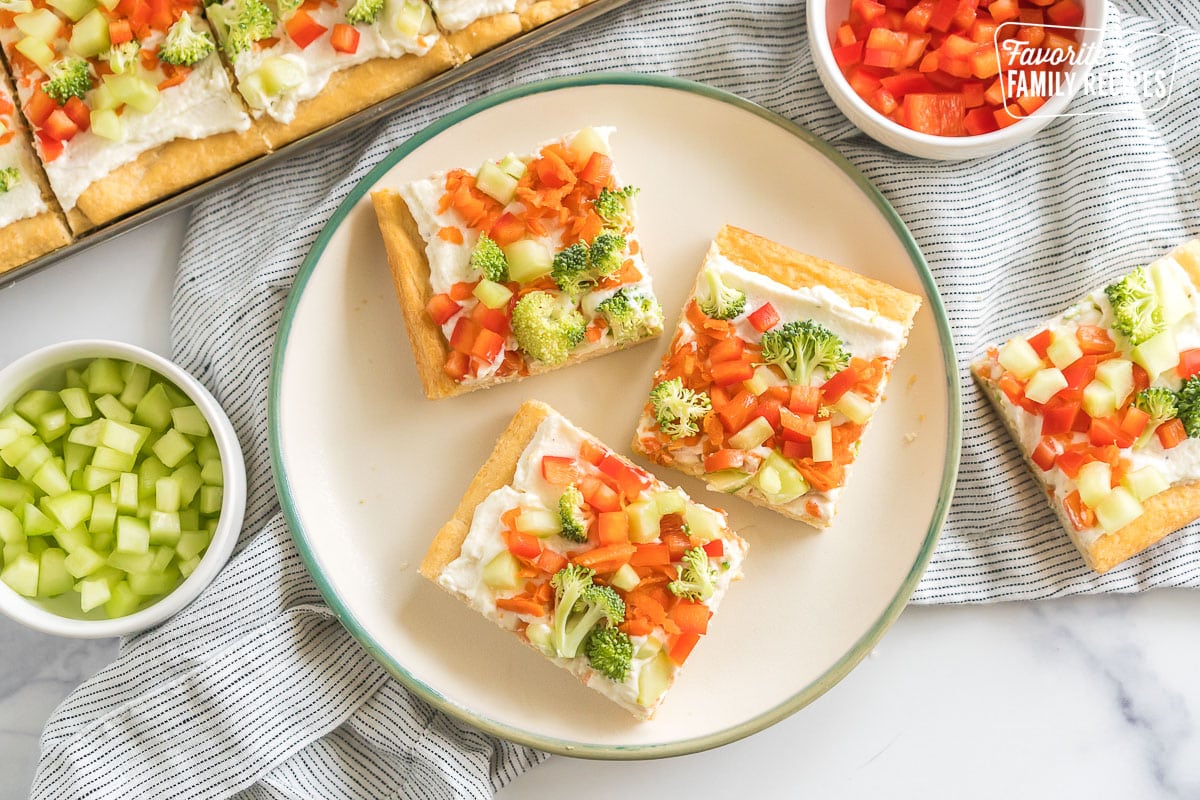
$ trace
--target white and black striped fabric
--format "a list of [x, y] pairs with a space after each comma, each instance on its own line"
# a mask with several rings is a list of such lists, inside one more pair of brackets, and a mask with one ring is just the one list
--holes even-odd
[[[1200, 35], [1196, 10], [1167, 0], [1114, 0], [1108, 22], [1110, 41], [1139, 64], [1161, 57], [1140, 34], [1169, 31], [1181, 49], [1173, 98], [1161, 112], [1146, 112], [1136, 100], [1121, 97], [1117, 114], [1063, 119], [1024, 146], [988, 159], [956, 164], [931, 163], [892, 153], [857, 132], [835, 108], [818, 82], [808, 53], [803, 2], [776, 0], [742, 3], [641, 0], [520, 59], [317, 153], [307, 154], [197, 206], [181, 260], [172, 312], [173, 356], [211, 388], [233, 418], [247, 456], [251, 492], [240, 551], [201, 598], [160, 628], [125, 641], [117, 661], [70, 696], [48, 724], [32, 798], [425, 798], [484, 797], [544, 756], [494, 739], [439, 715], [392, 680], [338, 625], [305, 572], [281, 516], [270, 476], [266, 418], [269, 365], [275, 328], [298, 267], [321, 228], [358, 179], [404, 140], [438, 117], [492, 91], [545, 77], [588, 71], [630, 70], [687, 77], [740, 94], [810, 128], [857, 164], [899, 210], [929, 261], [951, 319], [964, 401], [964, 449], [954, 504], [916, 602], [955, 602], [1047, 597], [1073, 593], [1200, 585], [1200, 529], [1195, 526], [1101, 578], [1089, 573], [1065, 538], [1000, 425], [970, 381], [965, 364], [989, 345], [1035, 324], [1109, 278], [1200, 232]], [[1072, 110], [1099, 110], [1094, 99], [1076, 103]]]

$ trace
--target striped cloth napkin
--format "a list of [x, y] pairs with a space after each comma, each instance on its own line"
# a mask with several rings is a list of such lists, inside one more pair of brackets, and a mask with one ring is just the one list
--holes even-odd
[[303, 567], [280, 513], [270, 477], [266, 415], [269, 366], [274, 333], [297, 269], [319, 231], [354, 184], [379, 160], [428, 123], [482, 95], [514, 84], [579, 71], [632, 70], [691, 78], [742, 95], [810, 128], [850, 158], [886, 195], [915, 234], [941, 289], [959, 352], [965, 419], [962, 461], [954, 504], [916, 602], [954, 602], [1046, 597], [1075, 593], [1200, 585], [1200, 528], [1189, 529], [1101, 578], [1089, 573], [1068, 543], [999, 424], [970, 381], [966, 364], [990, 344], [1031, 327], [1095, 286], [1200, 232], [1200, 134], [1193, 109], [1200, 107], [1200, 37], [1194, 11], [1166, 0], [1113, 0], [1108, 21], [1108, 41], [1137, 65], [1162, 60], [1163, 47], [1145, 34], [1169, 32], [1180, 51], [1173, 97], [1162, 111], [1149, 112], [1132, 96], [1077, 101], [1072, 110], [1115, 112], [1060, 120], [1032, 142], [990, 159], [954, 164], [923, 162], [887, 151], [857, 132], [831, 103], [816, 78], [807, 47], [803, 4], [793, 0], [744, 3], [641, 0], [534, 53], [464, 84], [319, 153], [307, 154], [197, 206], [181, 261], [172, 311], [173, 356], [211, 388], [233, 418], [246, 451], [251, 494], [240, 549], [208, 592], [164, 626], [123, 642], [118, 660], [70, 696], [46, 726], [32, 797], [283, 798], [485, 797], [545, 756], [472, 730], [434, 711], [391, 679], [338, 625]]

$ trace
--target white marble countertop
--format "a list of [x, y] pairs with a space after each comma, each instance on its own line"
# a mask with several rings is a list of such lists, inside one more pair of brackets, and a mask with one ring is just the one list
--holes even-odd
[[[1200, 797], [1200, 682], [1200, 592], [1160, 591], [1141, 595], [1088, 597], [1031, 603], [908, 609], [870, 657], [827, 695], [774, 728], [714, 751], [660, 762], [607, 763], [555, 758], [500, 792], [505, 800], [562, 798], [565, 784], [575, 799], [641, 795], [706, 797], [735, 796], [748, 790], [761, 797], [916, 798], [1195, 798]], [[168, 300], [187, 215], [180, 212], [0, 291], [0, 365], [42, 344], [83, 336], [118, 338], [166, 353]], [[61, 698], [115, 656], [115, 641], [56, 640], [0, 618], [0, 800], [26, 798], [36, 761], [40, 729]]]

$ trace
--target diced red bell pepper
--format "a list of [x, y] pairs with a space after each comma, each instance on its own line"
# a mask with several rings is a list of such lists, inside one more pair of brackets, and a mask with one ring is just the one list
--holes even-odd
[[994, 21], [999, 24], [1019, 18], [1020, 12], [1018, 0], [993, 0], [987, 7], [988, 12]]
[[1058, 456], [1058, 446], [1054, 439], [1047, 437], [1042, 438], [1031, 454], [1031, 459], [1035, 465], [1044, 471], [1050, 470], [1054, 465], [1055, 461]]
[[454, 328], [449, 341], [452, 350], [470, 355], [472, 348], [481, 328], [476, 322], [465, 316], [459, 319]]
[[863, 63], [868, 66], [892, 69], [899, 66], [907, 49], [909, 34], [880, 27], [876, 27], [871, 30], [866, 42], [863, 58]]
[[677, 666], [681, 666], [686, 660], [699, 640], [699, 634], [689, 634], [686, 633], [676, 636], [669, 646], [667, 651], [669, 659]]
[[1114, 418], [1092, 418], [1088, 433], [1090, 443], [1094, 446], [1099, 447], [1112, 444], [1116, 444], [1121, 435], [1119, 425]]
[[1080, 409], [1080, 405], [1078, 401], [1070, 402], [1055, 401], [1052, 405], [1045, 406], [1042, 410], [1042, 421], [1041, 436], [1052, 436], [1070, 432]]
[[1126, 409], [1121, 421], [1120, 428], [1123, 433], [1127, 436], [1135, 439], [1143, 433], [1150, 420], [1150, 415], [1135, 406], [1131, 406]]
[[471, 355], [491, 364], [504, 351], [505, 338], [499, 334], [486, 328], [480, 328], [471, 347]]
[[295, 11], [283, 24], [288, 35], [299, 48], [304, 49], [329, 29], [317, 22], [303, 7]]
[[39, 87], [34, 88], [29, 100], [24, 109], [26, 117], [31, 124], [36, 127], [42, 126], [53, 111], [59, 107], [57, 103]]
[[[791, 387], [787, 405], [790, 411], [800, 415], [817, 413], [824, 390], [824, 386], [820, 387], [798, 384]], [[830, 381], [826, 381], [826, 387]], [[834, 377], [841, 374], [837, 373]]]
[[133, 34], [129, 20], [125, 19], [109, 20], [108, 26], [110, 45], [116, 46], [132, 40]]
[[453, 380], [458, 381], [462, 380], [470, 371], [470, 356], [464, 353], [454, 351], [449, 354], [442, 370]]
[[712, 615], [711, 610], [703, 603], [685, 600], [680, 600], [671, 610], [670, 617], [679, 627], [682, 633], [691, 633], [703, 635], [707, 632], [708, 622]]
[[629, 562], [633, 567], [646, 566], [665, 566], [671, 563], [669, 546], [660, 542], [637, 544], [635, 552], [631, 557]]
[[660, 524], [660, 536], [662, 541], [668, 546], [672, 561], [677, 562], [681, 560], [688, 549], [692, 547], [690, 537], [681, 531], [677, 530], [662, 532], [662, 527]]
[[491, 309], [479, 302], [472, 310], [470, 317], [484, 329], [495, 333], [503, 338], [508, 336], [511, 330], [510, 318], [507, 312], [507, 307], [498, 309]]
[[86, 103], [78, 97], [72, 96], [63, 107], [63, 110], [80, 131], [87, 131], [90, 127], [90, 116], [91, 112]]
[[726, 361], [711, 365], [711, 372], [713, 384], [720, 387], [728, 386], [748, 380], [754, 376], [754, 367], [749, 361]]
[[1094, 379], [1099, 359], [1094, 355], [1086, 355], [1077, 359], [1073, 363], [1062, 369], [1063, 376], [1067, 381], [1067, 388], [1071, 390], [1082, 390]]
[[1085, 355], [1110, 353], [1115, 351], [1116, 347], [1115, 343], [1105, 328], [1099, 326], [1085, 325], [1080, 325], [1076, 332], [1077, 340], [1081, 349]]
[[617, 492], [595, 475], [584, 477], [579, 485], [580, 491], [587, 503], [598, 512], [617, 511], [621, 509], [620, 497]]
[[440, 293], [432, 296], [426, 306], [426, 310], [431, 319], [436, 325], [441, 326], [456, 314], [463, 307], [446, 293]]
[[610, 181], [612, 169], [612, 160], [609, 156], [597, 151], [592, 153], [583, 169], [579, 174], [580, 180], [598, 188], [607, 185]]
[[336, 23], [333, 28], [331, 36], [331, 45], [335, 51], [347, 54], [353, 54], [357, 52], [360, 41], [360, 33], [358, 29], [345, 23]]
[[948, 31], [958, 8], [958, 0], [936, 0], [929, 21], [929, 27], [944, 33]]
[[917, 92], [935, 92], [935, 87], [925, 75], [915, 70], [910, 70], [882, 78], [880, 82], [886, 88], [897, 98], [901, 99], [907, 94]]
[[741, 468], [744, 462], [745, 452], [737, 450], [725, 448], [716, 451], [706, 456], [703, 463], [705, 472], [714, 472], [729, 469], [736, 469]]
[[952, 136], [962, 135], [965, 110], [961, 94], [910, 93], [904, 97], [902, 113], [909, 127], [916, 131], [933, 135]]
[[787, 458], [796, 460], [808, 458], [811, 458], [813, 454], [811, 441], [803, 442], [787, 441], [785, 440], [782, 447], [782, 453]]
[[577, 483], [584, 475], [576, 458], [546, 455], [542, 457], [541, 469], [543, 478], [550, 484], [558, 486], [565, 486]]
[[519, 532], [514, 530], [507, 533], [507, 542], [509, 551], [520, 559], [535, 560], [541, 552], [541, 543], [537, 537]]
[[727, 431], [735, 432], [741, 429], [749, 421], [750, 416], [757, 404], [757, 398], [744, 388], [718, 411], [718, 417]]
[[533, 561], [534, 565], [544, 572], [553, 575], [566, 566], [568, 562], [567, 558], [552, 550], [548, 549], [543, 549]]
[[1185, 380], [1200, 372], [1200, 348], [1181, 351], [1179, 355], [1179, 362], [1176, 367], [1176, 373], [1180, 378]]
[[853, 366], [848, 366], [829, 378], [820, 388], [820, 392], [823, 402], [830, 405], [837, 402], [842, 396], [858, 382], [859, 378], [857, 371]]
[[609, 453], [608, 449], [588, 439], [584, 439], [580, 448], [580, 458], [584, 461], [597, 467]]
[[1077, 27], [1082, 23], [1084, 16], [1084, 10], [1073, 0], [1061, 0], [1045, 10], [1045, 17], [1051, 24], [1069, 27]]
[[1187, 433], [1184, 425], [1181, 420], [1176, 417], [1164, 423], [1157, 428], [1155, 432], [1163, 449], [1171, 449], [1187, 439]]
[[972, 82], [965, 82], [962, 87], [963, 103], [965, 108], [970, 109], [978, 108], [984, 104], [984, 87], [982, 82], [970, 81]]
[[511, 213], [505, 211], [496, 221], [489, 232], [489, 236], [499, 245], [503, 247], [525, 238], [526, 232], [525, 223]]
[[764, 332], [775, 326], [780, 321], [780, 317], [770, 302], [766, 302], [750, 314], [747, 319], [751, 326], [760, 332]]
[[845, 68], [853, 65], [862, 62], [865, 42], [859, 41], [845, 45], [833, 47], [833, 56], [840, 67]]
[[1096, 520], [1094, 512], [1082, 502], [1079, 490], [1073, 490], [1064, 500], [1064, 505], [1068, 518], [1076, 530], [1083, 530], [1095, 526]]
[[929, 27], [936, 0], [921, 0], [906, 12], [901, 26], [908, 32], [920, 34], [924, 33]]
[[649, 475], [614, 454], [609, 454], [601, 462], [599, 466], [601, 472], [616, 480], [617, 485], [628, 501], [635, 501], [644, 490], [650, 486], [651, 481]]
[[598, 515], [598, 524], [597, 529], [599, 540], [601, 546], [628, 543], [629, 537], [628, 518], [624, 511], [614, 511], [612, 512], [603, 512]]
[[760, 397], [751, 418], [762, 417], [769, 423], [774, 430], [778, 430], [780, 426], [780, 411], [782, 404], [780, 400], [765, 395]]
[[834, 40], [835, 44], [840, 47], [852, 44], [858, 40], [851, 26], [846, 23], [841, 24], [835, 33]]
[[1068, 478], [1075, 479], [1081, 466], [1087, 461], [1087, 456], [1078, 450], [1067, 450], [1056, 457], [1055, 464]]
[[1044, 359], [1047, 358], [1047, 351], [1052, 339], [1052, 335], [1050, 329], [1044, 329], [1033, 336], [1029, 337], [1027, 341], [1039, 356]]
[[705, 552], [710, 559], [723, 557], [724, 553], [723, 540], [719, 539], [713, 539], [703, 545], [703, 548]]
[[982, 107], [972, 109], [965, 114], [963, 125], [965, 131], [971, 135], [978, 135], [999, 130], [990, 108]]
[[734, 336], [723, 340], [714, 345], [709, 351], [709, 364], [714, 364], [741, 359], [745, 349], [745, 342], [740, 337]]

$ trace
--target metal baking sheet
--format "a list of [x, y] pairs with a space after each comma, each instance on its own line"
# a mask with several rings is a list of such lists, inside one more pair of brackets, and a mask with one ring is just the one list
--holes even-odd
[[161, 216], [194, 203], [217, 190], [248, 179], [280, 161], [339, 138], [505, 61], [544, 44], [559, 35], [635, 0], [594, 0], [587, 5], [506, 42], [419, 85], [273, 151], [135, 212], [77, 237], [71, 244], [40, 257], [0, 275], [0, 290], [31, 274], [69, 256], [141, 226]]

